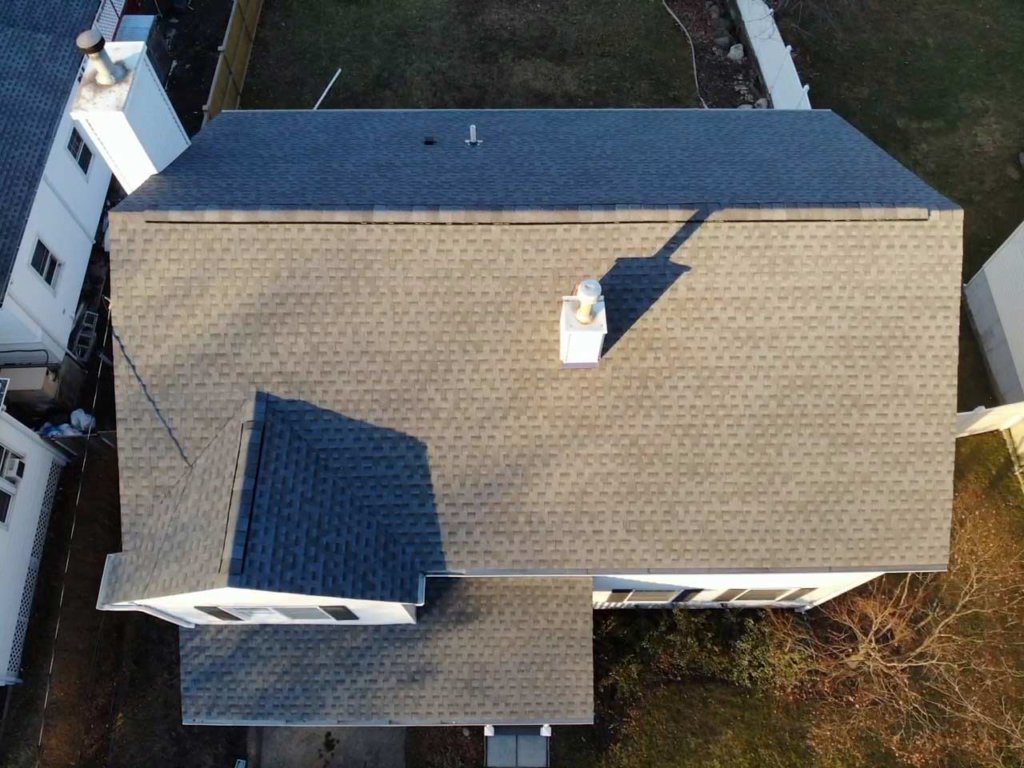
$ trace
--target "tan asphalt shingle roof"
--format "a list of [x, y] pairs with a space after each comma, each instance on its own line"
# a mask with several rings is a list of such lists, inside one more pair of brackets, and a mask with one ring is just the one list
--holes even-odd
[[590, 578], [523, 578], [503, 579], [427, 579], [427, 604], [418, 611], [417, 624], [377, 626], [205, 626], [180, 631], [182, 712], [185, 724], [418, 724], [591, 723], [593, 714], [592, 607]]
[[[595, 370], [563, 370], [558, 359], [558, 300], [583, 276], [603, 277], [620, 262], [618, 291], [605, 291], [611, 318], [642, 294], [628, 279], [680, 229], [682, 221], [466, 225], [357, 223], [337, 215], [203, 213], [190, 222], [156, 221], [162, 214], [116, 213], [111, 217], [114, 322], [136, 365], [190, 457], [198, 456], [257, 388], [423, 443], [446, 571], [589, 572], [936, 567], [946, 563], [951, 498], [962, 217], [958, 210], [939, 213], [801, 210], [721, 211], [698, 225], [671, 260], [688, 268], [624, 334]], [[118, 353], [117, 382], [124, 549], [108, 573], [108, 602], [219, 584], [216, 561], [166, 567], [154, 582], [152, 562], [224, 527], [225, 508], [199, 500], [187, 511], [161, 520], [160, 502], [186, 469]]]

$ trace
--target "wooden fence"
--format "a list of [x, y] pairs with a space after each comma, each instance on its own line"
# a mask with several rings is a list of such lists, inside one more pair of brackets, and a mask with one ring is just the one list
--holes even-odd
[[224, 109], [234, 109], [238, 107], [250, 60], [252, 48], [264, 0], [234, 0], [222, 44], [218, 49], [219, 55], [207, 101], [203, 108], [204, 114], [204, 125]]

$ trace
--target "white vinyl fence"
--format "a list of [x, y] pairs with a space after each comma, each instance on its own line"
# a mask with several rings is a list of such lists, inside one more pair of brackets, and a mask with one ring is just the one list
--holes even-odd
[[1024, 422], [1024, 401], [990, 408], [979, 407], [972, 411], [957, 414], [956, 432], [958, 438], [990, 431], [1003, 430], [1008, 430], [1021, 427]]
[[772, 9], [762, 0], [735, 0], [751, 51], [756, 61], [769, 96], [772, 107], [776, 109], [811, 109], [807, 86], [801, 82], [792, 58], [790, 46], [786, 45], [775, 22]]

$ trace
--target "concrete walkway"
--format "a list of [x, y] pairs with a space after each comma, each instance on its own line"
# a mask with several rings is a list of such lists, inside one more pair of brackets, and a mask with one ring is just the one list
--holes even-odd
[[306, 728], [268, 727], [250, 729], [250, 765], [254, 768], [405, 768], [405, 728], [397, 727], [362, 728]]

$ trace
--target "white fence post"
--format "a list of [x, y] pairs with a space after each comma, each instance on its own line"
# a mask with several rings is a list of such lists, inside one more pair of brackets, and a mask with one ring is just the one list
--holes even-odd
[[1024, 401], [987, 409], [980, 406], [972, 411], [957, 414], [956, 429], [956, 434], [958, 438], [990, 431], [1005, 430], [1018, 430], [1024, 422]]
[[785, 44], [774, 19], [774, 11], [762, 0], [736, 0], [736, 5], [753, 55], [756, 61], [774, 109], [811, 109], [808, 86], [801, 83], [791, 55], [791, 47]]

